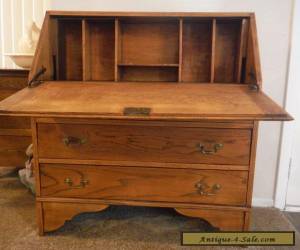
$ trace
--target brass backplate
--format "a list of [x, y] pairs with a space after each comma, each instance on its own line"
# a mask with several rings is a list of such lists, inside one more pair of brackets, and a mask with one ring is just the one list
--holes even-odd
[[123, 114], [127, 116], [149, 116], [151, 112], [151, 108], [143, 107], [125, 107], [123, 111]]

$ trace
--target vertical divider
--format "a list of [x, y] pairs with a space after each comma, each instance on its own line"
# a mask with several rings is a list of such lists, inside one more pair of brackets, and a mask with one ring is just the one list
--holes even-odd
[[88, 25], [86, 19], [83, 19], [82, 22], [82, 54], [83, 76], [83, 81], [91, 80], [90, 79], [90, 75], [89, 54], [89, 47], [88, 47], [90, 43], [89, 42], [89, 34]]
[[240, 34], [239, 45], [237, 61], [236, 72], [236, 82], [239, 83], [241, 82], [242, 68], [243, 63], [243, 59], [246, 55], [247, 45], [247, 40], [248, 20], [245, 18], [243, 18], [241, 24]]
[[183, 49], [183, 18], [180, 18], [179, 21], [179, 60], [178, 77], [178, 82], [182, 82], [182, 65]]
[[[62, 46], [61, 41], [60, 37], [61, 39], [61, 25], [59, 19], [57, 19], [57, 34], [56, 32], [57, 39], [56, 37], [57, 41], [57, 51], [56, 49], [57, 54], [56, 63], [57, 61], [56, 79], [59, 80], [61, 79], [61, 73], [60, 69], [61, 63], [60, 65], [61, 61], [61, 48]], [[33, 67], [32, 65], [31, 67]], [[41, 35], [40, 36], [41, 38]]]
[[119, 70], [118, 66], [120, 54], [120, 37], [119, 39], [120, 33], [120, 28], [119, 19], [117, 18], [115, 18], [115, 59], [114, 74], [114, 78], [115, 82], [119, 81]]
[[52, 60], [51, 64], [53, 65], [52, 74], [53, 80], [57, 80], [58, 78], [59, 57], [58, 48], [58, 23], [57, 19], [52, 19], [54, 20], [50, 20], [49, 24], [49, 28], [50, 48], [50, 56]]
[[215, 72], [215, 52], [216, 36], [216, 19], [215, 17], [212, 21], [212, 37], [211, 54], [211, 71], [210, 82], [212, 83], [214, 82]]

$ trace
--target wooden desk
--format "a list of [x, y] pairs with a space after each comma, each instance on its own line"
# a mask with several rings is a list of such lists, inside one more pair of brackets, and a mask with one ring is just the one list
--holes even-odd
[[261, 76], [254, 14], [248, 13], [117, 13], [95, 12], [47, 12], [30, 76], [30, 87], [19, 92], [0, 103], [0, 114], [12, 116], [30, 116], [33, 135], [37, 199], [37, 215], [40, 234], [57, 229], [78, 213], [103, 210], [111, 205], [121, 205], [171, 207], [183, 215], [205, 219], [222, 230], [247, 230], [249, 226], [258, 124], [259, 120], [291, 120], [290, 116], [261, 91]]

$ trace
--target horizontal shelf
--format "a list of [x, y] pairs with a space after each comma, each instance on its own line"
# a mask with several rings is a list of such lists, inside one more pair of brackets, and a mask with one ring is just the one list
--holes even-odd
[[179, 64], [142, 64], [126, 63], [118, 63], [118, 66], [122, 66], [126, 67], [124, 66], [140, 67], [179, 67]]

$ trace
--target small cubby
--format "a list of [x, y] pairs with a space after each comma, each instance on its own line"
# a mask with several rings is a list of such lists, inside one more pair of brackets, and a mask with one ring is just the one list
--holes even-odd
[[83, 35], [84, 33], [83, 42], [84, 46], [83, 53], [83, 61], [84, 73], [83, 71], [84, 80], [101, 81], [114, 81], [115, 54], [115, 23], [114, 19], [92, 20], [83, 20]]
[[120, 47], [118, 62], [123, 65], [140, 65], [144, 66], [151, 65], [163, 66], [165, 64], [178, 64], [179, 62], [178, 58], [179, 50], [179, 29], [178, 20], [166, 20], [151, 18], [144, 19], [121, 19], [119, 23], [119, 37]]
[[82, 24], [81, 20], [75, 19], [63, 19], [58, 22], [58, 74], [57, 76], [58, 80], [82, 80], [83, 71], [82, 56]]
[[178, 69], [179, 68], [170, 66], [171, 67], [163, 66], [165, 67], [159, 66], [120, 66], [119, 69], [119, 73], [120, 81], [130, 81], [141, 82], [145, 81], [152, 82], [174, 82], [178, 81]]
[[241, 36], [241, 19], [221, 19], [216, 21], [215, 40], [215, 55], [214, 62], [215, 66], [214, 73], [214, 82], [223, 83], [229, 83], [238, 82], [237, 76], [238, 74], [239, 52]]
[[182, 58], [182, 75], [181, 77], [183, 82], [210, 82], [211, 74], [211, 68], [212, 46], [212, 20], [209, 19], [195, 20], [184, 20], [182, 27], [183, 27], [182, 34], [182, 49], [183, 53]]

